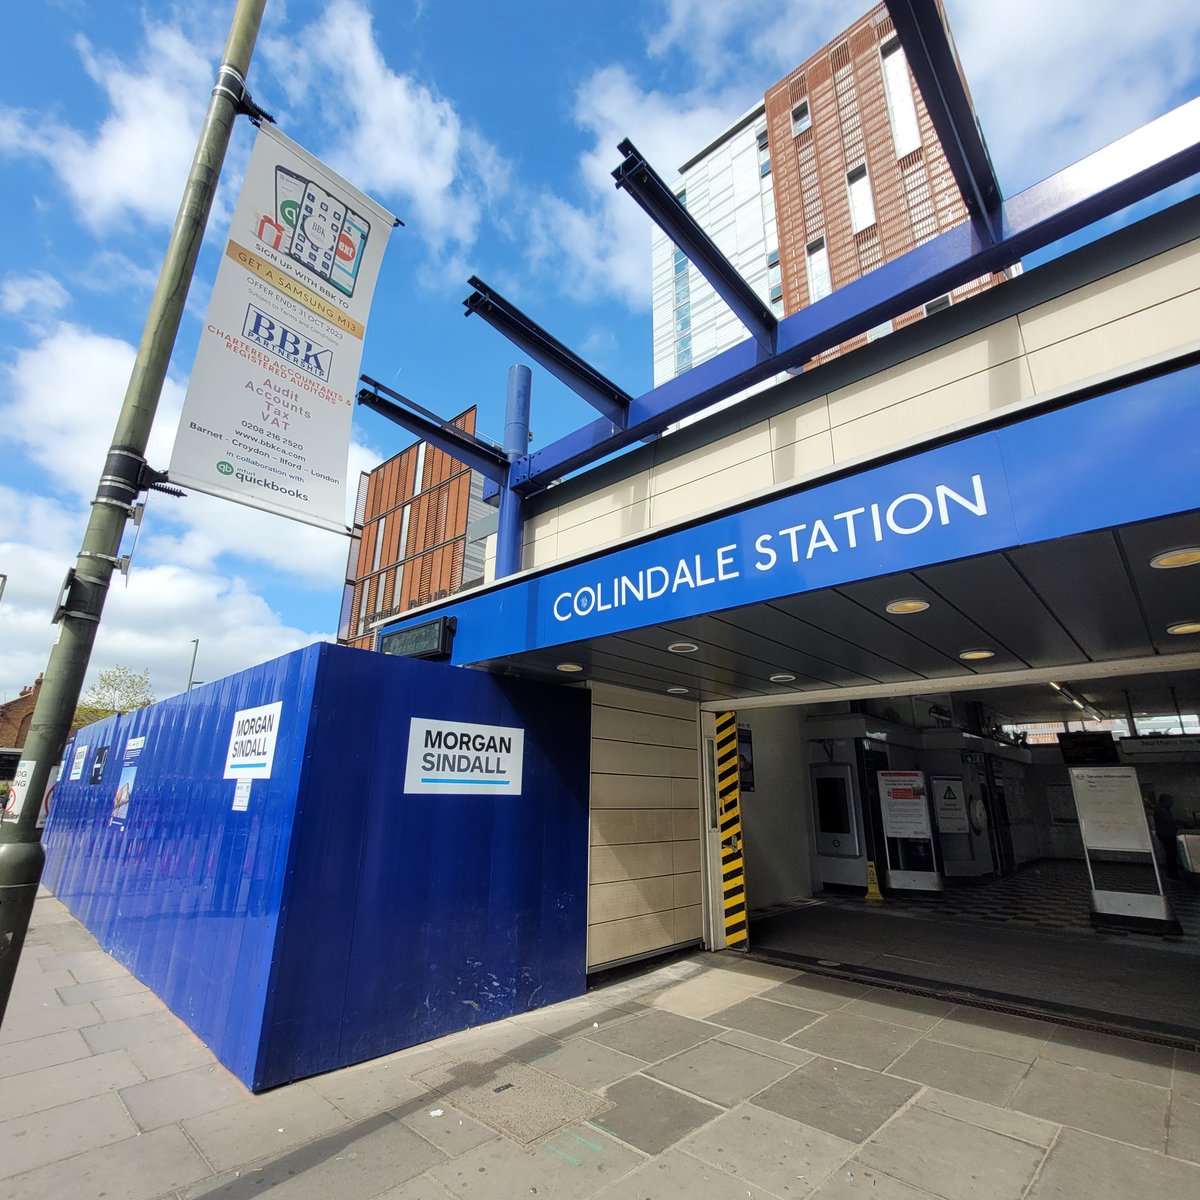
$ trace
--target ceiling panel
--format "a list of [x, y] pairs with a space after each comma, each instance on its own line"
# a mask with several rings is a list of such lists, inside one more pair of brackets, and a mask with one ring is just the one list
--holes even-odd
[[[995, 658], [986, 662], [1010, 670], [1029, 665], [1000, 640], [968, 617], [953, 604], [934, 593], [913, 574], [904, 573], [894, 576], [857, 582], [836, 590], [884, 621], [933, 647], [949, 658], [956, 659], [963, 650], [986, 648], [994, 651]], [[886, 605], [893, 599], [921, 596], [930, 602], [930, 608], [923, 612], [900, 615], [886, 613]]]
[[1013, 562], [1089, 658], [1098, 661], [1154, 654], [1154, 649], [1130, 578], [1112, 532], [1106, 531], [1018, 548], [1009, 553]]
[[1124, 551], [1129, 570], [1135, 580], [1155, 646], [1161, 653], [1176, 653], [1200, 648], [1200, 635], [1173, 636], [1166, 632], [1167, 626], [1180, 621], [1200, 621], [1200, 565], [1174, 569], [1156, 569], [1149, 565], [1151, 558], [1164, 551], [1189, 546], [1200, 546], [1200, 513], [1189, 513], [1158, 521], [1123, 528], [1118, 535]]
[[995, 554], [926, 568], [914, 573], [916, 579], [962, 611], [970, 614], [985, 633], [1032, 667], [1047, 667], [1082, 661], [1085, 655], [1004, 554]]
[[945, 654], [835, 591], [829, 590], [774, 602], [775, 606], [829, 633], [833, 633], [903, 667], [905, 678], [925, 677], [932, 678], [959, 675], [973, 667]]

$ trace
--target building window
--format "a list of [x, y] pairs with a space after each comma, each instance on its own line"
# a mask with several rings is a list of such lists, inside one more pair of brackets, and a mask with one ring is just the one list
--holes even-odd
[[422, 442], [418, 444], [414, 474], [412, 495], [417, 495], [422, 489], [425, 463], [426, 447], [426, 443]]
[[674, 273], [677, 275], [687, 272], [689, 261], [687, 257], [681, 250], [675, 249], [673, 257]]
[[824, 238], [818, 238], [806, 246], [806, 262], [810, 303], [814, 303], [830, 294], [832, 287], [828, 254]]
[[866, 166], [860, 165], [848, 173], [847, 178], [853, 232], [859, 233], [875, 224], [876, 219], [871, 188]]
[[808, 99], [805, 99], [793, 108], [791, 116], [792, 122], [792, 132], [794, 137], [810, 129], [812, 124]]
[[761, 132], [757, 138], [757, 143], [760, 177], [765, 177], [771, 173], [771, 167], [768, 136], [766, 132]]
[[411, 509], [411, 505], [405, 505], [402, 510], [401, 526], [396, 556], [397, 560], [404, 559], [407, 555], [407, 547]]
[[380, 565], [385, 535], [386, 521], [386, 517], [380, 520], [377, 527], [373, 559], [372, 570], [378, 569]]
[[692, 361], [691, 338], [689, 333], [679, 338], [676, 345], [676, 365], [677, 373], [690, 368]]
[[951, 300], [949, 294], [943, 294], [924, 305], [924, 314], [928, 316], [951, 306]]
[[881, 46], [882, 65], [887, 105], [897, 158], [902, 158], [921, 147], [920, 129], [910, 81], [906, 58], [898, 37], [893, 37]]
[[680, 205], [685, 208], [687, 207], [687, 197], [686, 188], [677, 194], [677, 198]]
[[768, 279], [769, 296], [771, 303], [782, 299], [782, 290], [780, 256], [778, 250], [774, 250], [767, 257]]

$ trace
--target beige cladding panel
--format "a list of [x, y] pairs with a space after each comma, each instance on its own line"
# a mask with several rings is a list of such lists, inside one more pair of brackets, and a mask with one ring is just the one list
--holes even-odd
[[593, 726], [588, 958], [589, 969], [699, 938], [698, 728], [694, 703], [603, 684], [593, 687]]
[[1046, 347], [1030, 355], [1032, 377], [1039, 392], [1062, 389], [1141, 360], [1195, 344], [1200, 337], [1200, 290], [1188, 293]]
[[1132, 314], [1195, 290], [1200, 282], [1200, 241], [1194, 241], [1022, 313], [1019, 318], [1026, 351], [1030, 353], [1089, 331], [1099, 329]]

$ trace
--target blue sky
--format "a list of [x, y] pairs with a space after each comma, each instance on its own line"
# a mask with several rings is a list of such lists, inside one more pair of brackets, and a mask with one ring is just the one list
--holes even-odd
[[[445, 416], [478, 403], [483, 433], [501, 434], [506, 371], [517, 353], [481, 320], [462, 317], [468, 275], [479, 274], [633, 394], [650, 384], [649, 219], [611, 184], [618, 140], [629, 135], [665, 175], [867, 7], [866, 0], [646, 0], [600, 6], [521, 0], [502, 5], [466, 0], [271, 0], [249, 78], [256, 100], [277, 116], [281, 128], [405, 219], [390, 241], [366, 341], [363, 369]], [[9, 232], [0, 261], [0, 423], [5, 451], [0, 490], [0, 571], [9, 577], [0, 609], [0, 699], [12, 697], [44, 667], [53, 635], [49, 619], [64, 572], [74, 560], [233, 8], [232, 0], [145, 5], [116, 0], [45, 0], [6, 12], [6, 70], [0, 82], [0, 213]], [[160, 697], [184, 688], [195, 638], [200, 638], [196, 677], [213, 679], [336, 631], [346, 539], [204, 496], [152, 496], [128, 581], [114, 581], [90, 673], [117, 663], [148, 670]], [[1002, 5], [946, 0], [966, 73], [1006, 193], [1012, 193], [1200, 93], [1200, 9], [1181, 0], [1010, 0]], [[165, 466], [219, 252], [254, 131], [239, 121], [150, 446], [151, 465]], [[593, 418], [585, 404], [535, 369], [532, 426], [537, 446]], [[403, 431], [363, 411], [356, 413], [350, 477], [408, 444]]]

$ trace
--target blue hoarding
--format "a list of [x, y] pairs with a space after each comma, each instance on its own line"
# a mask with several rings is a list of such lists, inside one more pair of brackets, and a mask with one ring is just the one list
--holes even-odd
[[[46, 883], [111, 953], [161, 996], [250, 1088], [262, 1089], [578, 994], [585, 985], [587, 823], [590, 703], [588, 694], [320, 644], [142, 710], [85, 728], [69, 744], [48, 825]], [[457, 783], [430, 791], [421, 764], [428, 753], [436, 767], [453, 766]], [[485, 789], [479, 781], [504, 778], [508, 787]]]
[[452, 661], [467, 664], [705, 614], [940, 562], [1200, 507], [1200, 477], [1191, 433], [1200, 419], [1200, 368], [1195, 366], [759, 504], [446, 605], [437, 611], [458, 620]]

